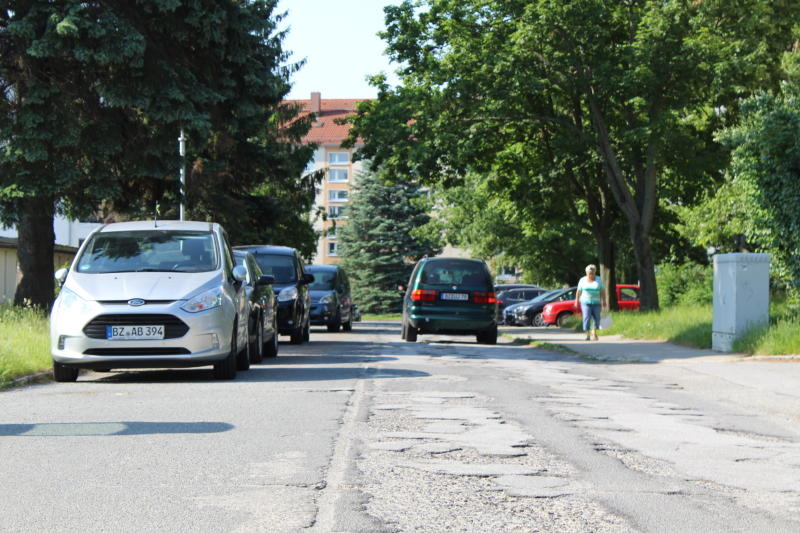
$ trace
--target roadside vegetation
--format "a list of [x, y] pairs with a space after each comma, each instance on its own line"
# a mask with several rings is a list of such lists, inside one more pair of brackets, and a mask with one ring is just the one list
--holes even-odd
[[0, 308], [0, 389], [16, 378], [49, 369], [51, 364], [49, 349], [49, 330], [47, 317], [36, 309], [3, 305]]
[[400, 321], [402, 318], [402, 313], [370, 313], [362, 315], [362, 320], [367, 321]]

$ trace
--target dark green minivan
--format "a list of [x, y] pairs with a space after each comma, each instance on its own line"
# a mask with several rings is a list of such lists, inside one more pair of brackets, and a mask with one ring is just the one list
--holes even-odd
[[477, 341], [484, 344], [497, 344], [497, 324], [496, 320], [497, 304], [491, 276], [485, 263], [481, 260], [437, 257], [421, 259], [414, 268], [404, 295], [402, 338], [409, 342], [415, 342], [419, 334], [476, 335]]

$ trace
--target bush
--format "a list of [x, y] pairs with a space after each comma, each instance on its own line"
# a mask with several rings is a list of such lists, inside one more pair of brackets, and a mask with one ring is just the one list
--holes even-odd
[[707, 304], [713, 301], [713, 269], [711, 265], [702, 265], [695, 263], [688, 262], [683, 264], [666, 263], [659, 266], [657, 272], [657, 282], [660, 305], [666, 307], [677, 305]]

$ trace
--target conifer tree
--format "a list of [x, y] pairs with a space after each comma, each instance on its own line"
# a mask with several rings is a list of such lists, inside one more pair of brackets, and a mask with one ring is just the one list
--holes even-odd
[[427, 223], [430, 219], [424, 208], [423, 193], [417, 184], [406, 182], [387, 183], [381, 173], [365, 173], [358, 177], [351, 203], [347, 210], [348, 221], [341, 231], [339, 240], [343, 266], [350, 276], [353, 300], [365, 312], [380, 313], [399, 312], [401, 308], [402, 294], [397, 288], [398, 283], [407, 281], [415, 262], [427, 255], [435, 255], [441, 251], [441, 247], [429, 238], [414, 236], [413, 230]]

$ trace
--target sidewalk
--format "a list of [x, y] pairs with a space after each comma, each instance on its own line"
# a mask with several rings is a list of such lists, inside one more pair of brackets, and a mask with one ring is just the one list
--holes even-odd
[[741, 360], [746, 356], [739, 354], [729, 354], [677, 345], [664, 341], [655, 341], [627, 339], [619, 335], [601, 336], [598, 341], [586, 341], [584, 333], [556, 327], [536, 328], [502, 327], [500, 333], [512, 338], [533, 339], [542, 342], [564, 346], [573, 351], [587, 357], [602, 361], [654, 363], [689, 359], [699, 362], [727, 362]]

